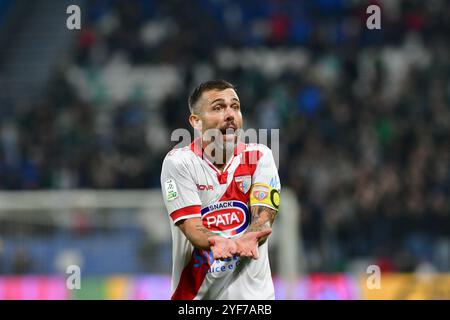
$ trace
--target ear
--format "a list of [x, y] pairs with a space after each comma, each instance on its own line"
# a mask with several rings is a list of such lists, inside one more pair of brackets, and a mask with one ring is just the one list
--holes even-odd
[[202, 132], [202, 122], [201, 118], [197, 115], [195, 114], [191, 114], [189, 117], [189, 121], [192, 127], [196, 130], [200, 132]]

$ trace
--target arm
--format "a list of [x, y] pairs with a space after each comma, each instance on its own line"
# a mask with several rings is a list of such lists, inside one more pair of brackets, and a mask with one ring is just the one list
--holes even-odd
[[272, 231], [271, 227], [276, 216], [277, 211], [267, 207], [263, 206], [252, 206], [251, 209], [252, 217], [252, 221], [249, 227], [246, 231], [243, 236], [235, 240], [237, 247], [237, 252], [240, 256], [258, 259], [259, 255], [258, 250], [258, 246], [262, 245], [265, 242]]
[[200, 249], [213, 251], [213, 257], [219, 259], [224, 258], [228, 258], [231, 253], [234, 252], [235, 244], [230, 240], [218, 236], [203, 226], [201, 218], [201, 201], [194, 181], [189, 172], [189, 167], [175, 156], [176, 152], [167, 156], [163, 163], [161, 177], [161, 183], [165, 204], [170, 218], [175, 225], [180, 228], [183, 233], [193, 246]]
[[[251, 223], [249, 227], [245, 233], [253, 232], [257, 232], [265, 230], [271, 230], [273, 223], [278, 212], [273, 209], [263, 206], [251, 206], [251, 214], [252, 218]], [[265, 243], [269, 235], [268, 233], [267, 235], [263, 236], [258, 239], [258, 244], [259, 246]]]
[[236, 246], [235, 242], [230, 239], [218, 236], [214, 233], [207, 229], [203, 224], [201, 218], [192, 218], [190, 219], [182, 220], [176, 224], [182, 231], [186, 237], [192, 244], [195, 248], [206, 250], [211, 250], [213, 253], [213, 259], [222, 259], [231, 258], [236, 252]]
[[251, 212], [251, 222], [243, 236], [236, 240], [238, 243], [238, 253], [243, 256], [250, 257], [257, 259], [258, 255], [258, 246], [264, 244], [272, 230], [271, 228], [277, 214], [280, 203], [280, 194], [281, 186], [279, 180], [278, 174], [273, 155], [270, 149], [264, 146], [259, 145], [258, 149], [262, 154], [261, 158], [257, 161], [257, 166], [252, 178], [252, 186], [250, 191], [249, 204]]
[[210, 244], [207, 238], [217, 236], [205, 227], [202, 222], [201, 218], [190, 218], [192, 219], [181, 220], [176, 224], [182, 231], [186, 237], [192, 244], [195, 247], [199, 249], [210, 250]]

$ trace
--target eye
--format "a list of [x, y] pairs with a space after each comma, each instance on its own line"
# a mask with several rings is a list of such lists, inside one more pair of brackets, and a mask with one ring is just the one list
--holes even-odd
[[233, 104], [232, 107], [233, 109], [238, 110], [240, 109], [240, 105], [236, 104]]
[[213, 106], [213, 110], [216, 111], [220, 111], [221, 110], [223, 106], [220, 104]]

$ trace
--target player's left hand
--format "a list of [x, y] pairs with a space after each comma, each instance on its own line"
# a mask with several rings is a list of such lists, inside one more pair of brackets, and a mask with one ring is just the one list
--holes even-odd
[[247, 257], [255, 259], [259, 259], [258, 244], [259, 240], [264, 237], [268, 236], [273, 231], [269, 228], [261, 231], [254, 231], [243, 234], [241, 237], [235, 240], [237, 247], [237, 254], [242, 257]]
[[221, 260], [231, 258], [236, 252], [237, 248], [236, 243], [232, 240], [224, 237], [218, 236], [208, 237], [208, 241], [210, 245], [210, 248], [213, 254], [213, 259], [217, 259]]

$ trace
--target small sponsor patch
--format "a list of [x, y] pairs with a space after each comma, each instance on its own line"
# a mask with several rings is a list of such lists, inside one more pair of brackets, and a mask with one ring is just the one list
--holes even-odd
[[213, 185], [206, 185], [196, 184], [198, 190], [201, 191], [213, 191], [214, 189]]
[[272, 188], [279, 189], [280, 189], [280, 182], [278, 177], [276, 176], [274, 177], [272, 177], [269, 184]]
[[175, 181], [171, 178], [170, 178], [166, 180], [164, 184], [165, 188], [165, 192], [167, 201], [171, 201], [175, 200], [179, 196], [176, 185]]

